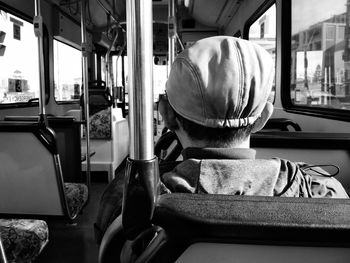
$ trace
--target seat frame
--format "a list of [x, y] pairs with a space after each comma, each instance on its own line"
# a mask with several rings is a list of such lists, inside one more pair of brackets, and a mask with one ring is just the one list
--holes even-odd
[[[52, 204], [53, 208], [50, 212], [48, 212], [38, 204], [33, 209], [33, 211], [25, 212], [29, 210], [26, 204], [19, 204], [18, 207], [23, 206], [23, 210], [18, 208], [15, 211], [4, 203], [1, 206], [0, 213], [5, 217], [14, 217], [14, 215], [24, 217], [29, 215], [44, 216], [64, 216], [70, 221], [74, 220], [77, 215], [72, 215], [69, 210], [64, 188], [64, 183], [61, 164], [57, 146], [57, 143], [54, 131], [50, 128], [37, 122], [25, 121], [2, 121], [0, 124], [0, 137], [2, 133], [12, 134], [17, 133], [19, 137], [22, 134], [33, 135], [37, 138], [38, 144], [42, 145], [47, 150], [47, 154], [51, 154], [52, 158], [52, 162], [50, 166], [52, 170], [49, 174], [40, 175], [41, 180], [47, 180], [51, 176], [51, 185], [52, 189], [57, 188], [57, 192], [58, 196], [54, 195], [57, 193], [52, 193], [52, 200], [57, 200]], [[35, 193], [31, 193], [31, 195], [40, 195], [40, 189]], [[18, 147], [26, 147], [26, 145], [17, 144]], [[39, 158], [41, 157], [31, 156], [31, 158]], [[59, 204], [60, 207], [55, 207], [55, 204]], [[6, 146], [1, 150], [6, 151]], [[22, 179], [18, 178], [14, 179], [19, 181]], [[40, 163], [41, 159], [36, 161]], [[16, 176], [21, 176], [18, 173]], [[43, 197], [46, 195], [43, 192]], [[7, 187], [13, 187], [12, 185]], [[7, 181], [4, 177], [5, 182]]]

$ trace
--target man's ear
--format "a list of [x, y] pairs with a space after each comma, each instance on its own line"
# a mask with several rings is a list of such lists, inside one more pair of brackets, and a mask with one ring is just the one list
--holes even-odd
[[267, 102], [261, 114], [260, 118], [257, 119], [253, 125], [252, 132], [253, 133], [260, 131], [265, 125], [268, 120], [271, 116], [273, 112], [273, 106], [271, 102]]
[[179, 128], [179, 127], [176, 120], [176, 115], [173, 109], [170, 105], [167, 100], [160, 100], [159, 105], [159, 111], [164, 121], [166, 127], [171, 130], [174, 131]]

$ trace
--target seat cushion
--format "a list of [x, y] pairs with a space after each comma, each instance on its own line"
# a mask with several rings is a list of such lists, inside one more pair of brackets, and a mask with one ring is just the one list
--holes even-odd
[[5, 251], [8, 262], [31, 262], [35, 260], [47, 243], [48, 241], [49, 232], [48, 227], [45, 221], [40, 220], [22, 219], [0, 219], [0, 231], [1, 237]]
[[111, 110], [109, 106], [108, 108], [97, 112], [91, 116], [90, 117], [90, 138], [93, 139], [110, 139], [111, 137]]
[[71, 183], [65, 183], [65, 193], [69, 211], [71, 216], [74, 217], [78, 214], [84, 205], [87, 201], [88, 197], [88, 189], [86, 185], [85, 184]]

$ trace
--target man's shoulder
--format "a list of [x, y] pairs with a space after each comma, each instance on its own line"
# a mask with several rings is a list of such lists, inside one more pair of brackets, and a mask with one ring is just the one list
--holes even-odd
[[335, 174], [332, 174], [327, 171], [327, 167], [330, 167], [334, 165], [312, 164], [301, 162], [296, 162], [284, 159], [280, 159], [281, 165], [280, 174], [280, 178], [287, 178], [290, 182], [289, 186], [284, 195], [291, 196], [300, 196], [318, 198], [348, 198], [348, 195], [345, 190], [341, 183], [335, 178]]

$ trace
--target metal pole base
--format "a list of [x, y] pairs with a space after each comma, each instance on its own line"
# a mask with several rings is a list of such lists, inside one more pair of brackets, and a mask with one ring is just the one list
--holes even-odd
[[159, 172], [158, 159], [156, 158], [149, 160], [133, 160], [128, 157], [127, 162], [124, 191], [123, 196], [122, 222], [124, 231], [127, 239], [131, 240], [135, 238], [144, 230], [151, 226], [151, 221], [153, 214], [158, 194], [159, 194], [159, 186], [160, 182], [159, 177]]

